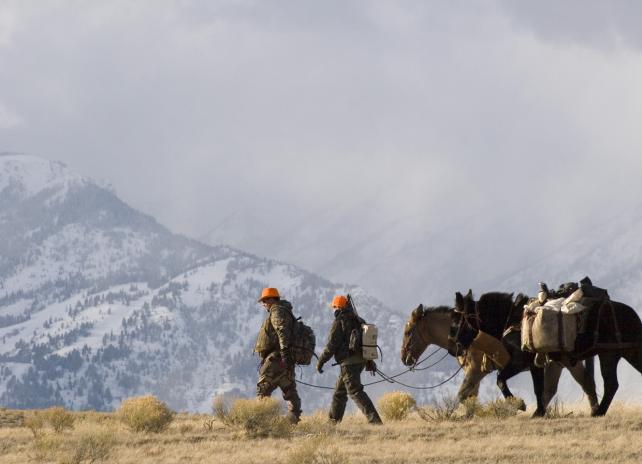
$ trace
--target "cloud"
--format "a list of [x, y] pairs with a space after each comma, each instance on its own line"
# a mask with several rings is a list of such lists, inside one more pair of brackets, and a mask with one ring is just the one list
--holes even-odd
[[606, 2], [595, 0], [570, 0], [562, 2], [550, 1], [539, 1], [535, 2], [500, 0], [501, 8], [518, 24], [534, 32], [539, 37], [545, 40], [561, 43], [567, 43], [607, 50], [623, 46], [642, 48], [642, 32], [638, 20], [642, 14], [642, 3], [631, 0], [621, 0]]
[[11, 129], [16, 127], [20, 125], [22, 121], [19, 116], [14, 113], [6, 107], [0, 102], [0, 129]]
[[[126, 201], [152, 214], [173, 229], [196, 237], [216, 228], [216, 238], [263, 255], [276, 256], [344, 280], [361, 275], [368, 286], [393, 285], [388, 269], [400, 273], [414, 267], [413, 285], [395, 290], [396, 294], [418, 292], [423, 281], [434, 280], [445, 293], [493, 273], [508, 272], [520, 263], [579, 234], [602, 208], [625, 208], [642, 195], [637, 175], [642, 169], [638, 151], [642, 136], [636, 126], [642, 115], [641, 67], [634, 31], [623, 23], [624, 12], [567, 11], [549, 28], [545, 11], [501, 2], [344, 2], [173, 1], [103, 2], [6, 2], [2, 10], [16, 23], [9, 47], [0, 48], [0, 98], [23, 121], [18, 130], [2, 135], [8, 148], [60, 160], [92, 177], [109, 178]], [[586, 46], [590, 29], [598, 23], [602, 45], [617, 36], [630, 37], [614, 46]], [[340, 264], [346, 253], [361, 266], [357, 273]], [[483, 269], [484, 262], [493, 262], [493, 271]], [[448, 278], [437, 278], [449, 265]]]
[[11, 10], [6, 6], [0, 5], [0, 48], [7, 47], [11, 44], [14, 31], [15, 31], [15, 16]]

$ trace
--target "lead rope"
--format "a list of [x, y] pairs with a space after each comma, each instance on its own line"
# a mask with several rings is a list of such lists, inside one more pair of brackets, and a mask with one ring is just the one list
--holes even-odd
[[460, 366], [455, 373], [448, 378], [438, 384], [429, 386], [412, 386], [399, 381], [394, 379], [394, 377], [388, 377], [383, 373], [377, 369], [377, 373], [384, 378], [384, 380], [390, 383], [393, 383], [401, 385], [407, 388], [418, 390], [427, 390], [436, 388], [440, 387], [444, 385], [456, 377], [462, 369]]
[[[416, 387], [405, 384], [394, 379], [414, 370], [420, 371], [428, 369], [438, 364], [448, 356], [448, 352], [433, 364], [418, 369], [415, 367], [427, 361], [444, 348], [439, 348], [425, 358], [414, 365], [413, 367], [392, 376], [389, 376], [377, 369], [376, 372], [383, 378], [380, 380], [363, 384], [364, 387], [382, 383], [385, 382], [398, 384], [409, 388], [422, 390], [433, 389], [441, 386], [455, 378], [457, 374], [461, 371], [462, 367], [461, 367], [452, 375], [444, 381], [436, 385]], [[297, 383], [311, 387], [321, 389], [334, 390], [334, 387], [325, 386], [308, 383], [301, 380], [296, 380]]]

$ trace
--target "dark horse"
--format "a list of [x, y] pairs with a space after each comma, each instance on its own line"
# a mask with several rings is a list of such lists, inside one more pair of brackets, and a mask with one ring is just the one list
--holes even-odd
[[621, 358], [625, 359], [642, 374], [642, 322], [635, 310], [625, 304], [607, 299], [595, 303], [587, 309], [585, 328], [578, 336], [574, 352], [549, 355], [551, 359], [559, 361], [565, 366], [570, 366], [579, 361], [598, 355], [604, 386], [604, 394], [600, 403], [593, 415], [600, 416], [605, 415], [619, 386], [617, 375], [617, 366]]
[[[413, 311], [406, 325], [401, 353], [401, 361], [409, 367], [415, 364], [428, 345], [434, 344], [446, 349], [459, 360], [465, 371], [465, 377], [458, 394], [460, 401], [476, 395], [482, 378], [492, 370], [483, 366], [483, 353], [473, 347], [459, 352], [457, 344], [451, 336], [453, 324], [457, 320], [457, 315], [470, 311], [472, 299], [472, 291], [465, 298], [458, 292], [456, 301], [459, 313], [449, 307], [425, 308], [421, 305]], [[506, 383], [508, 379], [525, 370], [530, 370], [533, 380], [537, 406], [534, 416], [542, 416], [550, 399], [554, 396], [561, 373], [561, 365], [552, 362], [544, 369], [534, 366], [534, 354], [521, 351], [519, 332], [516, 336], [508, 334], [503, 341], [511, 357], [509, 363], [498, 372], [497, 383], [505, 398], [513, 396]], [[484, 316], [483, 320], [479, 317], [486, 332], [500, 340], [506, 328], [511, 326], [513, 321], [521, 319], [521, 313], [527, 297], [519, 296], [514, 303], [510, 294], [490, 293], [482, 296], [479, 303], [475, 306]], [[587, 394], [593, 409], [597, 403], [592, 372], [585, 369], [581, 362], [568, 367], [570, 372]]]

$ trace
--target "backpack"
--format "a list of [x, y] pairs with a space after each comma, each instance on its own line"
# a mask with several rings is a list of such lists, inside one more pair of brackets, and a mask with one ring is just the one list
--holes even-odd
[[349, 340], [349, 355], [360, 354], [364, 360], [369, 361], [378, 359], [378, 354], [377, 350], [378, 346], [377, 342], [378, 330], [374, 324], [368, 324], [359, 317], [360, 327], [351, 329]]
[[313, 329], [301, 321], [301, 317], [294, 319], [293, 330], [293, 338], [292, 355], [296, 364], [301, 365], [310, 365], [313, 357], [315, 354], [316, 338]]

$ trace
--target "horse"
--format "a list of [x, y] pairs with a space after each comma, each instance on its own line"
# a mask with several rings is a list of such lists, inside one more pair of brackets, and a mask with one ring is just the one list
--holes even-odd
[[[426, 308], [420, 304], [412, 313], [405, 327], [400, 359], [407, 366], [414, 366], [428, 346], [433, 344], [448, 350], [451, 355], [457, 357], [465, 372], [465, 377], [458, 392], [458, 399], [462, 401], [477, 394], [482, 378], [493, 370], [483, 367], [483, 353], [473, 347], [459, 353], [457, 345], [450, 335], [456, 309], [445, 306]], [[509, 364], [499, 371], [497, 384], [505, 398], [513, 396], [506, 383], [509, 378], [525, 370], [530, 370], [538, 405], [532, 417], [539, 417], [544, 415], [548, 404], [556, 392], [558, 380], [561, 374], [561, 365], [552, 362], [544, 370], [534, 365], [534, 354], [521, 352], [519, 341], [516, 345], [510, 343], [506, 344], [511, 357]], [[579, 363], [568, 369], [587, 394], [593, 409], [597, 403], [594, 385], [591, 389], [592, 372], [588, 371]], [[511, 294], [494, 294], [484, 298], [484, 302], [493, 299], [500, 303], [499, 312], [503, 312], [504, 323], [515, 313]], [[523, 297], [516, 303], [523, 305]], [[471, 299], [473, 292], [469, 292]]]
[[608, 299], [604, 299], [596, 302], [587, 309], [585, 328], [578, 337], [574, 351], [569, 353], [555, 353], [548, 355], [549, 359], [557, 361], [566, 367], [583, 360], [595, 356], [599, 358], [601, 372], [604, 385], [604, 393], [601, 401], [592, 415], [599, 416], [605, 415], [619, 386], [617, 375], [617, 366], [622, 357], [626, 360], [637, 370], [642, 374], [642, 322], [636, 311], [628, 305]]
[[[525, 305], [531, 298], [520, 293], [513, 301], [512, 294], [493, 292], [482, 295], [478, 301], [474, 300], [471, 289], [464, 297], [460, 292], [456, 292], [455, 310], [451, 332], [451, 336], [455, 342], [461, 344], [467, 349], [478, 332], [482, 331], [502, 341], [511, 358], [510, 363], [498, 372], [497, 383], [505, 397], [512, 396], [506, 382], [510, 378], [527, 369], [531, 371], [536, 397], [541, 390], [542, 399], [541, 406], [539, 401], [534, 416], [540, 416], [545, 413], [547, 405], [556, 393], [562, 367], [562, 363], [548, 363], [542, 372], [541, 365], [536, 364], [535, 354], [521, 350], [521, 322]], [[593, 358], [587, 355], [585, 365], [574, 362], [564, 365], [582, 388], [589, 401], [592, 415], [597, 413], [598, 404], [593, 371]]]

